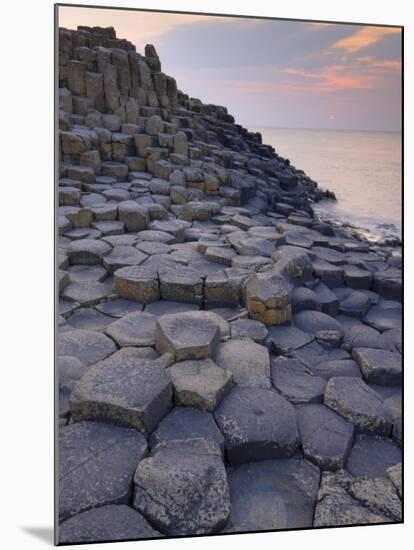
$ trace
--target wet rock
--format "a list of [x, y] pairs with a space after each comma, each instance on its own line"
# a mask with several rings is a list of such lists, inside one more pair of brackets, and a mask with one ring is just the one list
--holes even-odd
[[189, 360], [176, 363], [167, 369], [171, 378], [174, 392], [174, 400], [177, 405], [195, 407], [207, 411], [213, 411], [224, 396], [230, 391], [233, 386], [233, 377], [231, 373], [219, 367], [210, 359], [203, 360]]
[[145, 438], [135, 430], [94, 422], [81, 422], [62, 428], [59, 435], [59, 516], [61, 521], [92, 508], [109, 504], [128, 504], [131, 493], [133, 476], [137, 465], [147, 452], [147, 446]]
[[163, 366], [156, 361], [145, 360], [132, 357], [114, 356], [91, 367], [77, 383], [73, 390], [70, 401], [71, 411], [75, 421], [86, 420], [99, 420], [135, 428], [143, 432], [151, 432], [171, 406], [172, 389], [170, 380]]
[[346, 468], [353, 476], [358, 477], [370, 478], [383, 477], [386, 473], [387, 469], [401, 462], [401, 450], [391, 440], [377, 436], [357, 435], [354, 444], [347, 461]]
[[313, 513], [319, 485], [319, 468], [302, 459], [292, 458], [290, 459], [268, 460], [261, 462], [254, 462], [233, 467], [228, 470], [228, 477], [231, 499], [231, 512], [230, 519], [225, 532], [239, 532], [312, 527]]
[[359, 365], [361, 369], [364, 378], [367, 383], [383, 385], [399, 385], [402, 381], [402, 363], [400, 354], [383, 350], [366, 348], [354, 348], [352, 356]]
[[232, 339], [217, 346], [214, 356], [215, 361], [218, 365], [232, 374], [237, 385], [241, 386], [256, 387], [271, 387], [270, 378], [270, 365], [269, 354], [267, 348], [256, 343], [250, 339]]
[[135, 484], [133, 506], [140, 512], [160, 531], [168, 535], [185, 535], [215, 533], [223, 528], [229, 516], [230, 510], [230, 499], [226, 473], [223, 465], [219, 446], [210, 440], [200, 439], [194, 439], [183, 441], [177, 440], [160, 444], [153, 450], [152, 455], [139, 463], [134, 479]]
[[204, 359], [210, 357], [219, 341], [221, 336], [219, 324], [208, 315], [208, 312], [199, 311], [195, 312], [189, 312], [163, 315], [157, 320], [155, 337], [156, 341], [156, 348], [159, 354], [167, 352], [173, 353], [176, 361], [180, 361], [188, 359]]
[[156, 317], [149, 313], [139, 311], [130, 313], [115, 321], [106, 327], [105, 333], [113, 339], [120, 347], [129, 346], [155, 346], [155, 333]]
[[324, 398], [324, 403], [339, 414], [349, 421], [354, 424], [358, 431], [369, 434], [388, 435], [392, 429], [386, 413], [384, 405], [379, 395], [367, 386], [361, 378], [347, 377], [335, 377], [330, 379], [326, 387]]
[[292, 456], [299, 443], [299, 439], [294, 408], [287, 400], [271, 389], [261, 388], [245, 388], [235, 387], [228, 396], [223, 399], [214, 414], [217, 423], [225, 438], [227, 458], [231, 464]]
[[63, 522], [59, 527], [59, 543], [64, 544], [75, 543], [116, 541], [136, 539], [158, 538], [164, 536], [152, 528], [143, 516], [129, 506], [121, 504], [119, 505], [106, 505], [83, 512]]
[[344, 468], [347, 457], [353, 443], [354, 433], [354, 429], [353, 425], [324, 405], [311, 404], [300, 407], [297, 411], [297, 417], [300, 436], [301, 438], [303, 451], [305, 456], [324, 470], [335, 470]]
[[74, 356], [86, 365], [90, 365], [104, 359], [116, 351], [116, 347], [114, 343], [111, 339], [97, 331], [78, 329], [60, 334], [58, 338], [58, 354], [63, 355]]

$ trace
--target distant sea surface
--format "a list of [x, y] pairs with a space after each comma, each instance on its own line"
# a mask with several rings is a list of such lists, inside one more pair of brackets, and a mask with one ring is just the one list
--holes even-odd
[[401, 134], [390, 132], [374, 132], [265, 128], [253, 128], [262, 133], [263, 143], [271, 144], [279, 155], [288, 159], [296, 168], [301, 169], [317, 183], [320, 188], [334, 191], [338, 202], [324, 201], [315, 206], [315, 210], [326, 218], [350, 223], [372, 237], [388, 235], [401, 235]]

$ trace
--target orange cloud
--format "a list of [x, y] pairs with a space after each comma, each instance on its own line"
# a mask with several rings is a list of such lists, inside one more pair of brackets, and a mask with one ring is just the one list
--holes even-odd
[[362, 27], [352, 35], [346, 38], [340, 40], [333, 44], [333, 48], [342, 48], [349, 52], [355, 52], [379, 41], [386, 35], [399, 33], [402, 31], [398, 28], [390, 27]]

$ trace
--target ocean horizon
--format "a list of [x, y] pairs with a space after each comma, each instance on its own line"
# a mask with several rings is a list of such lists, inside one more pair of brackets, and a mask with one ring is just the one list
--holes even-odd
[[323, 189], [328, 189], [336, 194], [337, 201], [324, 201], [315, 205], [315, 211], [323, 217], [349, 223], [373, 236], [395, 235], [401, 237], [402, 217], [402, 132], [393, 131], [313, 129], [309, 128], [280, 128], [252, 126], [251, 130], [262, 133], [263, 143], [271, 144], [279, 155], [290, 160], [291, 164], [297, 168], [301, 169]]

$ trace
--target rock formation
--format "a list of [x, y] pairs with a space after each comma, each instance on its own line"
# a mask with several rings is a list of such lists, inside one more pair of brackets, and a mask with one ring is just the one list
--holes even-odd
[[140, 55], [129, 41], [117, 38], [113, 28], [79, 27], [76, 31], [59, 28], [58, 187], [58, 264], [59, 312], [58, 345], [60, 441], [59, 445], [60, 542], [79, 542], [366, 523], [396, 522], [401, 520], [401, 259], [399, 253], [349, 236], [345, 230], [316, 218], [311, 203], [332, 196], [262, 141], [261, 135], [237, 125], [225, 107], [206, 104], [179, 91], [175, 79], [163, 73], [160, 58], [151, 44]]

